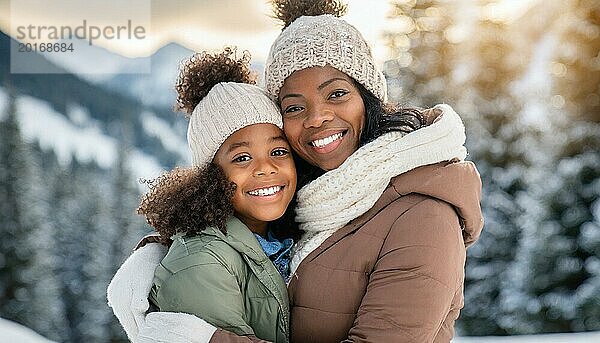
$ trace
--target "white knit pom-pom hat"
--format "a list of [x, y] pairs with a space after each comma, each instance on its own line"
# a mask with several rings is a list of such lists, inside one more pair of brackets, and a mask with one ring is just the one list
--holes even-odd
[[384, 75], [376, 66], [369, 45], [356, 28], [345, 21], [329, 14], [314, 16], [303, 16], [298, 18], [282, 31], [271, 47], [265, 67], [265, 77], [266, 89], [275, 100], [279, 96], [279, 92], [286, 78], [296, 71], [311, 67], [329, 65], [348, 75], [361, 84], [383, 102], [387, 101], [387, 88]]
[[220, 147], [230, 135], [243, 128], [254, 124], [267, 123], [275, 125], [281, 129], [283, 128], [282, 118], [279, 110], [275, 104], [261, 88], [250, 84], [230, 82], [222, 82], [213, 86], [209, 92], [198, 104], [192, 113], [188, 127], [187, 137], [192, 156], [192, 165], [203, 167], [211, 162]]

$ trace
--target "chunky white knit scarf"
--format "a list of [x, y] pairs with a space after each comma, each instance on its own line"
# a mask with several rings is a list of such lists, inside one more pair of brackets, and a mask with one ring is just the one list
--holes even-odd
[[392, 178], [417, 167], [457, 158], [463, 160], [467, 153], [463, 145], [466, 139], [464, 126], [461, 119], [450, 106], [444, 104], [433, 107], [442, 109], [442, 115], [431, 125], [405, 135], [399, 132], [388, 133], [361, 147], [339, 167], [326, 173], [299, 190], [297, 196], [296, 219], [300, 224], [300, 229], [307, 231], [296, 244], [292, 253], [291, 272], [294, 273], [302, 260], [336, 231], [371, 208], [383, 193]]

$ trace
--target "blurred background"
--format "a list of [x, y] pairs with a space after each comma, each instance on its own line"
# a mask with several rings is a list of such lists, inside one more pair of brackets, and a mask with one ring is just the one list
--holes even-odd
[[[346, 20], [357, 27], [371, 43], [377, 60], [386, 74], [390, 99], [401, 104], [428, 107], [441, 102], [450, 103], [465, 120], [469, 158], [477, 164], [483, 180], [483, 206], [486, 223], [480, 240], [468, 250], [464, 308], [456, 327], [458, 336], [484, 336], [576, 332], [600, 330], [600, 32], [600, 0], [383, 0], [371, 1], [349, 0]], [[151, 0], [151, 30], [144, 44], [130, 44], [126, 41], [99, 41], [84, 54], [35, 54], [30, 63], [42, 65], [47, 73], [17, 74], [10, 71], [11, 21], [25, 20], [10, 12], [10, 1], [0, 0], [0, 317], [22, 324], [50, 339], [62, 342], [121, 342], [127, 339], [106, 303], [106, 285], [138, 240], [151, 229], [134, 212], [144, 188], [137, 180], [156, 177], [164, 170], [189, 164], [186, 137], [187, 120], [170, 109], [176, 97], [173, 88], [179, 61], [197, 51], [235, 45], [252, 53], [254, 67], [260, 75], [270, 45], [280, 31], [266, 0], [178, 1]], [[144, 63], [151, 65], [149, 74], [129, 72]], [[101, 65], [103, 73], [92, 72]]]

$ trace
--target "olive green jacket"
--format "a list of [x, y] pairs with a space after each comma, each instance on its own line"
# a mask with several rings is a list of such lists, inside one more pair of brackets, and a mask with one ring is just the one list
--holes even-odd
[[213, 227], [205, 229], [198, 235], [192, 236], [176, 235], [168, 252], [156, 270], [149, 299], [161, 311], [189, 313], [195, 315], [220, 328], [242, 335], [253, 335], [265, 340], [276, 342], [289, 342], [289, 309], [287, 292], [285, 282], [273, 264], [265, 254], [253, 233], [237, 217], [231, 217], [227, 222], [227, 235]]

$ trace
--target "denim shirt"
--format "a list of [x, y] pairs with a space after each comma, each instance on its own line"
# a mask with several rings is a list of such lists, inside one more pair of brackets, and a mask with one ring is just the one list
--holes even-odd
[[271, 231], [268, 231], [266, 239], [258, 234], [254, 234], [266, 255], [272, 261], [276, 268], [287, 283], [290, 277], [290, 269], [289, 265], [290, 261], [290, 253], [293, 243], [293, 238], [288, 238], [281, 241], [274, 237]]

